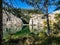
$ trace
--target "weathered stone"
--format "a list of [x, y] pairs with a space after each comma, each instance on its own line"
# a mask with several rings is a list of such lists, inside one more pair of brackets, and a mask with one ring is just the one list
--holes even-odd
[[13, 15], [13, 14], [3, 10], [3, 19], [2, 17], [3, 23], [3, 35], [5, 35], [7, 33], [15, 33], [21, 30], [23, 25], [23, 23], [21, 19], [16, 16]]
[[29, 27], [31, 32], [34, 32], [36, 34], [40, 32], [43, 28], [43, 21], [42, 16], [44, 15], [34, 15], [31, 19], [30, 17]]
[[[45, 14], [34, 14], [30, 16], [33, 18], [30, 18], [29, 24], [30, 32], [34, 32], [36, 34], [42, 31], [42, 29], [43, 31], [46, 26], [47, 28], [47, 24], [46, 20], [47, 22], [46, 18], [41, 18], [43, 17], [47, 17], [43, 15]], [[52, 27], [54, 23], [56, 23], [58, 20], [55, 19], [56, 14], [60, 14], [60, 10], [56, 10], [58, 11], [53, 12], [48, 15], [49, 17], [49, 23], [52, 30], [54, 28]], [[45, 30], [47, 30], [46, 28]]]

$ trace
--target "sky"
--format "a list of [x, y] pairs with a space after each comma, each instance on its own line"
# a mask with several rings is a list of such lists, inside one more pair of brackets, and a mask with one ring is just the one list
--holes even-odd
[[[32, 6], [25, 3], [26, 2], [22, 2], [19, 0], [12, 0], [13, 3], [12, 3], [15, 8], [19, 8], [30, 9], [34, 9], [34, 7], [32, 7]], [[54, 12], [52, 11], [56, 8], [53, 6], [52, 6], [48, 8], [48, 13]], [[8, 0], [6, 1], [9, 2]]]

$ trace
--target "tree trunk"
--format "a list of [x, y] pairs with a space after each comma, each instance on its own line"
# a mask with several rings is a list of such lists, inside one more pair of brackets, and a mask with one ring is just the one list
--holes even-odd
[[[2, 6], [0, 6], [0, 45], [2, 45], [2, 35], [3, 37], [2, 32], [3, 34], [2, 27]], [[2, 1], [0, 1], [0, 4], [2, 4]]]
[[50, 34], [50, 28], [49, 21], [48, 10], [48, 4], [46, 2], [46, 15], [47, 21], [46, 19], [47, 23], [47, 29], [48, 27], [47, 31], [48, 37]]
[[50, 34], [50, 29], [49, 20], [48, 13], [47, 16], [47, 29], [48, 27], [47, 32], [49, 36]]

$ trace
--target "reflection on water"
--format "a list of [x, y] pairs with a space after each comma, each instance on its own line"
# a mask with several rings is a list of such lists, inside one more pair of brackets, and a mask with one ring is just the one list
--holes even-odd
[[[24, 25], [22, 28], [22, 29], [19, 27], [13, 27], [9, 28], [5, 27], [3, 29], [3, 37], [9, 36], [10, 34], [21, 35], [25, 35], [30, 33], [31, 31], [30, 30], [30, 26], [28, 25]], [[38, 29], [38, 27], [34, 25], [33, 26], [34, 30], [33, 33], [38, 32], [41, 30], [35, 30], [35, 28]]]
[[43, 25], [44, 27], [43, 23], [43, 19], [39, 17], [41, 15], [38, 15], [32, 18], [30, 18], [29, 25], [30, 31], [36, 34], [40, 33], [43, 29]]
[[[7, 28], [6, 25], [3, 29], [3, 37], [9, 36], [10, 34], [21, 35], [25, 35], [30, 33], [31, 31], [29, 30], [32, 30], [33, 34], [34, 33], [42, 31], [38, 29], [39, 27], [37, 25], [33, 25], [33, 28], [34, 29], [29, 28], [32, 27], [32, 25], [24, 25], [21, 30], [21, 27], [15, 27]], [[40, 29], [41, 29], [42, 28], [40, 28]]]
[[11, 34], [21, 35], [26, 34], [30, 32], [29, 30], [29, 26], [23, 26], [21, 30], [19, 27], [15, 28], [17, 27], [7, 29], [9, 28], [5, 27], [5, 30], [3, 27], [3, 37], [9, 36]]
[[5, 10], [3, 10], [3, 16], [2, 20], [3, 28], [3, 37], [5, 36], [9, 36], [7, 35], [15, 33], [19, 31], [20, 31], [23, 25], [23, 23], [21, 19], [9, 12]]

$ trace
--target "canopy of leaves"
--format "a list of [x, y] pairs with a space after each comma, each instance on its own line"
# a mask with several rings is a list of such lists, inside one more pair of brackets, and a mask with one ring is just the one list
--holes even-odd
[[[28, 4], [29, 5], [33, 6], [34, 8], [44, 12], [45, 14], [46, 12], [46, 6], [48, 6], [48, 8], [52, 6], [56, 7], [56, 9], [54, 10], [56, 10], [60, 9], [60, 0], [21, 0], [21, 2], [24, 2]], [[58, 5], [58, 6], [57, 7], [57, 5]], [[52, 8], [51, 7], [51, 9], [52, 9]]]

